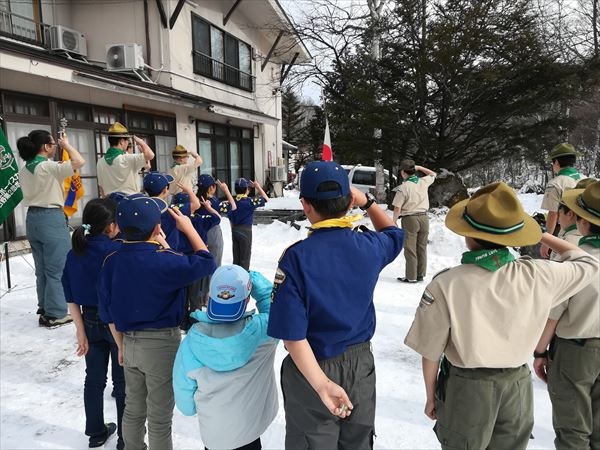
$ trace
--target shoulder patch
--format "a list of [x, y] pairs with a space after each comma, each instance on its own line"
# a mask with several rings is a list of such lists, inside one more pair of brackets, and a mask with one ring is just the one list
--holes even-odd
[[436, 273], [432, 278], [432, 280], [436, 278], [439, 275], [451, 269], [452, 268], [448, 267], [446, 268], [445, 268]]
[[420, 308], [424, 308], [429, 306], [433, 304], [435, 300], [432, 294], [426, 289], [425, 289], [422, 295], [419, 305]]

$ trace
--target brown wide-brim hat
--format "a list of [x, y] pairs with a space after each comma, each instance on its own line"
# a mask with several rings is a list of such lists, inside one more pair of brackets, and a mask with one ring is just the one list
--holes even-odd
[[132, 136], [131, 135], [125, 126], [123, 126], [120, 122], [116, 122], [110, 126], [108, 132], [109, 137], [125, 138], [129, 138]]
[[596, 181], [584, 189], [572, 189], [565, 192], [562, 197], [561, 201], [571, 210], [577, 215], [582, 218], [593, 224], [600, 226], [600, 181]]
[[503, 182], [497, 182], [486, 186], [480, 189], [470, 198], [457, 203], [449, 211], [444, 222], [448, 228], [459, 235], [483, 240], [501, 245], [518, 247], [536, 244], [540, 241], [542, 233], [539, 224], [529, 215], [525, 212], [513, 189]]
[[177, 145], [173, 150], [172, 152], [172, 156], [173, 158], [184, 157], [189, 156], [189, 153], [185, 147], [181, 145]]

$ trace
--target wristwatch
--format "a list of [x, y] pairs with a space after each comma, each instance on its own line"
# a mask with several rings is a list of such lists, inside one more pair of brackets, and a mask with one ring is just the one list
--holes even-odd
[[533, 353], [534, 358], [547, 358], [549, 353], [548, 350], [544, 350], [546, 351], [539, 353], [535, 351]]
[[367, 210], [372, 204], [376, 202], [376, 199], [374, 195], [369, 192], [365, 194], [367, 199], [367, 203], [366, 201], [365, 205], [361, 206], [360, 207], [361, 210]]

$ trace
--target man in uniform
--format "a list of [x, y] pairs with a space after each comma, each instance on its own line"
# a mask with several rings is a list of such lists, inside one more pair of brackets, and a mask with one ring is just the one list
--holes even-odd
[[[429, 220], [427, 213], [429, 206], [428, 189], [437, 175], [435, 172], [422, 166], [417, 166], [413, 160], [407, 159], [400, 162], [400, 174], [404, 181], [399, 187], [392, 202], [394, 208], [393, 219], [396, 224], [398, 217], [402, 218], [401, 226], [405, 233], [404, 244], [404, 254], [406, 262], [405, 271], [405, 277], [398, 277], [398, 281], [413, 283], [423, 280], [427, 270], [427, 247], [429, 228]], [[420, 178], [416, 175], [417, 171], [424, 173], [424, 177]]]
[[[552, 309], [547, 324], [534, 353], [534, 368], [538, 377], [548, 383], [548, 389], [553, 408], [553, 424], [556, 436], [555, 445], [557, 449], [600, 449], [600, 278], [597, 272], [592, 283], [569, 299]], [[564, 194], [562, 200], [577, 217], [577, 227], [583, 236], [579, 242], [580, 248], [600, 259], [600, 182], [596, 181], [585, 189], [573, 189]], [[548, 347], [554, 336], [556, 337], [550, 353]]]
[[[558, 208], [562, 195], [566, 190], [574, 188], [577, 183], [582, 177], [574, 167], [575, 162], [578, 154], [573, 146], [568, 143], [561, 143], [554, 147], [549, 156], [552, 166], [552, 172], [557, 175], [550, 180], [546, 186], [541, 208], [548, 211], [546, 222], [546, 226], [547, 230], [550, 234], [554, 234], [558, 219]], [[541, 254], [545, 258], [549, 257], [549, 252], [547, 247], [542, 247]]]
[[[464, 253], [460, 265], [435, 276], [424, 292], [405, 343], [422, 355], [423, 373], [427, 396], [424, 414], [437, 421], [434, 429], [443, 449], [454, 448], [483, 448], [526, 449], [533, 426], [533, 394], [530, 371], [526, 364], [539, 339], [551, 308], [588, 285], [598, 273], [599, 261], [572, 244], [542, 231], [536, 221], [525, 213], [513, 190], [501, 181], [482, 188], [470, 198], [454, 205], [447, 214], [446, 227], [464, 237], [469, 252]], [[530, 245], [539, 241], [541, 236], [542, 241], [562, 256], [563, 262], [525, 259], [514, 260], [507, 247]], [[440, 374], [436, 381], [442, 355]]]
[[[169, 194], [174, 195], [182, 191], [178, 184], [184, 185], [192, 189], [193, 192], [196, 192], [197, 186], [197, 172], [203, 161], [201, 157], [196, 152], [189, 152], [183, 145], [178, 145], [172, 150], [172, 155], [174, 162], [169, 170], [169, 174], [173, 176], [175, 182], [170, 184], [169, 189]], [[188, 159], [191, 155], [193, 159]]]
[[[126, 128], [117, 121], [108, 129], [108, 139], [110, 147], [105, 154], [97, 163], [97, 173], [100, 196], [107, 196], [113, 192], [122, 192], [128, 195], [140, 192], [140, 177], [137, 173], [146, 167], [147, 162], [151, 161], [154, 157], [154, 153], [141, 137], [131, 136]], [[127, 150], [131, 137], [141, 150], [140, 154], [129, 153]]]

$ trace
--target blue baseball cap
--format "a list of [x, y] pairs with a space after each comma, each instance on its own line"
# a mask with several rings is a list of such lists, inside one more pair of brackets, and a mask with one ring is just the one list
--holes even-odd
[[216, 182], [214, 178], [209, 174], [201, 174], [198, 178], [198, 187], [203, 188], [207, 188], [211, 186], [216, 184]]
[[160, 194], [174, 179], [171, 175], [157, 171], [151, 171], [144, 177], [143, 181], [144, 189], [148, 194], [152, 196]]
[[136, 193], [123, 198], [117, 205], [116, 222], [123, 233], [128, 227], [127, 237], [132, 240], [141, 239], [148, 235], [161, 220], [161, 214], [167, 207], [166, 203], [159, 198], [149, 197], [143, 194]]
[[[308, 164], [304, 169], [301, 176], [301, 184], [300, 197], [317, 200], [325, 200], [334, 199], [346, 196], [350, 194], [350, 186], [347, 172], [336, 162], [328, 161], [315, 161]], [[340, 188], [321, 192], [317, 189], [323, 182], [336, 182]]]
[[207, 316], [212, 320], [222, 322], [228, 322], [235, 321], [241, 318], [245, 312], [246, 308], [246, 300], [250, 295], [252, 287], [252, 283], [249, 273], [244, 269], [237, 265], [227, 265], [219, 267], [213, 274], [210, 283]]
[[172, 204], [186, 204], [190, 203], [190, 195], [184, 192], [180, 192], [180, 193], [175, 194], [172, 199]]
[[115, 192], [113, 192], [107, 195], [107, 199], [108, 198], [118, 203], [124, 198], [128, 196], [125, 193], [118, 191]]
[[250, 187], [251, 187], [250, 183], [247, 179], [243, 178], [237, 178], [235, 182], [235, 188], [241, 188], [246, 189]]

